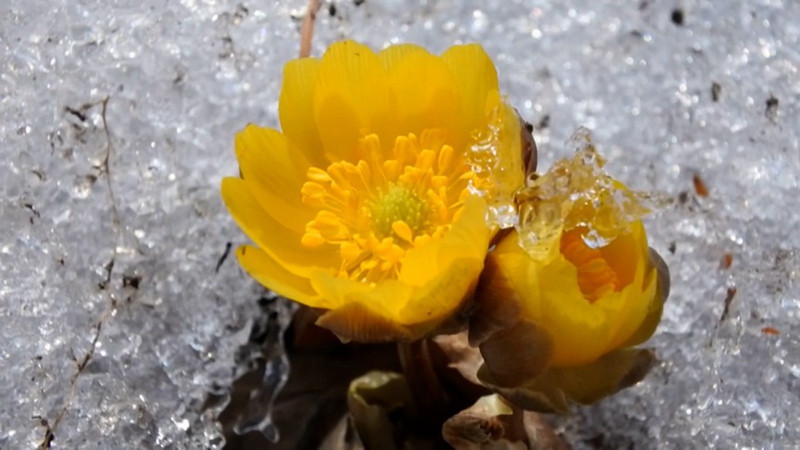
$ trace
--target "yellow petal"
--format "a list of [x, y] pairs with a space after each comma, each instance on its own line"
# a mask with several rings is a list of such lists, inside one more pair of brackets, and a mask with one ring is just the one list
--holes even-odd
[[521, 129], [519, 120], [515, 110], [501, 101], [496, 70], [492, 61], [480, 45], [470, 44], [452, 47], [442, 54], [441, 58], [455, 78], [462, 107], [463, 132], [472, 134], [477, 131], [479, 136], [492, 136], [495, 156], [489, 167], [485, 168], [491, 174], [488, 181], [489, 186], [484, 186], [491, 198], [490, 206], [509, 206], [514, 194], [524, 184], [525, 164], [523, 160]]
[[641, 221], [635, 221], [629, 224], [630, 232], [619, 236], [609, 244], [599, 249], [603, 256], [603, 259], [608, 262], [626, 283], [631, 281], [636, 276], [636, 269], [643, 267], [642, 262], [649, 260], [649, 249], [645, 229]]
[[[648, 311], [646, 316], [639, 328], [621, 345], [624, 347], [629, 347], [641, 344], [646, 341], [652, 336], [660, 322], [663, 310], [663, 305], [669, 295], [670, 285], [670, 276], [668, 267], [661, 257], [655, 250], [651, 248], [649, 255], [653, 273], [649, 276], [655, 278], [656, 287], [654, 296], [649, 305]], [[648, 280], [646, 275], [645, 283], [652, 283], [652, 279]]]
[[305, 156], [313, 165], [323, 167], [327, 165], [321, 140], [314, 119], [314, 88], [319, 66], [319, 60], [315, 58], [303, 58], [290, 61], [284, 66], [282, 86], [279, 101], [279, 114], [282, 130], [289, 140], [301, 150]]
[[412, 339], [410, 332], [399, 324], [372, 310], [369, 305], [359, 302], [351, 302], [339, 308], [328, 311], [317, 319], [316, 324], [331, 331], [344, 342], [353, 341], [367, 343], [387, 342]]
[[352, 162], [357, 160], [355, 153], [359, 137], [368, 132], [379, 134], [383, 147], [390, 147], [393, 143], [394, 136], [387, 131], [392, 128], [393, 119], [389, 97], [388, 80], [384, 67], [373, 51], [365, 46], [349, 40], [331, 45], [321, 60], [314, 89], [314, 116], [322, 142], [330, 160], [344, 159]]
[[389, 73], [389, 78], [393, 95], [397, 103], [397, 121], [402, 126], [401, 133], [414, 133], [419, 136], [425, 129], [441, 128], [451, 131], [452, 146], [459, 148], [464, 141], [464, 133], [469, 131], [463, 126], [460, 113], [461, 109], [461, 102], [454, 76], [441, 59], [425, 51], [408, 51], [396, 61]]
[[276, 130], [250, 125], [236, 135], [235, 146], [242, 176], [248, 185], [257, 193], [255, 197], [265, 211], [287, 228], [295, 230], [302, 230], [307, 222], [313, 218], [314, 212], [302, 203], [300, 190], [305, 180], [305, 173], [308, 166], [306, 159], [293, 148], [284, 136]]
[[415, 291], [398, 315], [398, 319], [404, 323], [428, 321], [441, 321], [458, 310], [466, 297], [472, 293], [482, 268], [490, 236], [490, 232], [486, 222], [486, 203], [481, 197], [471, 196], [466, 199], [461, 216], [444, 237], [421, 248], [408, 251], [404, 259], [402, 268], [397, 279], [406, 284], [416, 287]]
[[397, 320], [404, 324], [419, 324], [413, 330], [420, 335], [424, 335], [432, 331], [459, 311], [469, 297], [475, 286], [482, 267], [482, 261], [460, 259], [452, 262], [450, 266], [420, 288], [416, 288], [398, 313]]
[[398, 276], [398, 280], [413, 286], [422, 286], [447, 269], [452, 262], [460, 259], [481, 261], [481, 268], [490, 236], [490, 231], [486, 222], [487, 207], [485, 201], [477, 196], [469, 196], [465, 201], [461, 216], [453, 224], [451, 230], [446, 233], [443, 238], [423, 247], [409, 250], [405, 256], [403, 266]]
[[303, 277], [308, 277], [311, 271], [318, 267], [330, 268], [336, 266], [338, 259], [338, 249], [333, 246], [324, 246], [318, 249], [311, 249], [301, 244], [301, 237], [302, 231], [289, 230], [267, 213], [255, 199], [245, 180], [237, 178], [225, 178], [222, 182], [222, 197], [232, 216], [243, 231], [263, 250], [279, 264], [295, 275]]
[[576, 268], [567, 262], [557, 261], [536, 271], [538, 289], [540, 316], [537, 321], [543, 324], [552, 333], [556, 334], [553, 365], [561, 367], [585, 364], [592, 361], [613, 348], [614, 331], [612, 329], [615, 324], [623, 321], [614, 319], [619, 313], [626, 317], [629, 312], [622, 310], [624, 296], [621, 292], [609, 295], [592, 304], [587, 301], [578, 287]]
[[[428, 334], [453, 315], [463, 304], [475, 281], [480, 270], [480, 264], [473, 261], [458, 260], [454, 262], [447, 270], [438, 274], [423, 287], [414, 287], [397, 280], [387, 280], [373, 285], [347, 279], [336, 278], [330, 272], [316, 271], [311, 275], [311, 283], [315, 291], [338, 306], [335, 314], [329, 314], [317, 324], [333, 330], [340, 338], [357, 340], [363, 342], [377, 342], [392, 339], [418, 339]], [[355, 316], [349, 318], [345, 316], [348, 311]]]
[[289, 272], [266, 253], [257, 247], [249, 246], [240, 246], [236, 252], [238, 260], [244, 270], [261, 284], [282, 296], [309, 306], [319, 308], [327, 308], [329, 304], [326, 300], [314, 292], [308, 279], [297, 276]]
[[492, 108], [499, 103], [500, 99], [497, 74], [494, 64], [481, 46], [477, 44], [452, 46], [442, 54], [441, 58], [454, 76], [458, 87], [467, 126], [470, 130], [476, 127], [481, 123]]
[[522, 130], [519, 118], [515, 110], [503, 102], [499, 110], [500, 126], [496, 149], [496, 157], [500, 164], [495, 167], [493, 175], [496, 185], [494, 189], [495, 197], [498, 202], [514, 198], [514, 194], [524, 185], [525, 170], [527, 161], [523, 161], [523, 153]]
[[652, 315], [657, 307], [656, 302], [662, 303], [657, 291], [659, 279], [654, 268], [650, 262], [650, 254], [645, 230], [642, 221], [638, 220], [630, 224], [631, 233], [624, 236], [632, 242], [626, 251], [630, 252], [630, 259], [636, 263], [627, 262], [635, 267], [634, 279], [631, 284], [621, 292], [620, 305], [625, 314], [618, 314], [613, 317], [618, 320], [611, 322], [613, 349], [627, 342], [640, 329], [649, 316], [653, 319]]
[[338, 307], [351, 303], [360, 303], [376, 315], [381, 316], [390, 321], [397, 323], [399, 310], [407, 303], [412, 293], [411, 287], [395, 280], [388, 280], [375, 284], [361, 282], [348, 279], [338, 278], [329, 271], [315, 270], [310, 275], [311, 283], [314, 290]]
[[[368, 322], [376, 326], [369, 329], [383, 329], [385, 333], [389, 333], [382, 321], [392, 323], [409, 333], [410, 338], [419, 338], [432, 331], [456, 312], [462, 306], [474, 287], [482, 267], [484, 255], [489, 239], [489, 231], [485, 221], [486, 203], [479, 197], [469, 197], [465, 206], [464, 213], [443, 238], [420, 249], [409, 251], [403, 263], [403, 268], [397, 280], [387, 280], [374, 285], [334, 277], [330, 272], [316, 271], [311, 276], [311, 283], [315, 290], [335, 304], [347, 305], [358, 304], [362, 306], [352, 309], [357, 312], [372, 311], [368, 315], [349, 322], [335, 314], [340, 327], [344, 324], [367, 323], [367, 316], [372, 317]], [[356, 331], [348, 329], [347, 333], [351, 335]], [[345, 332], [339, 329], [340, 336]], [[375, 334], [370, 340], [377, 339]]]
[[414, 53], [428, 53], [426, 49], [420, 46], [412, 44], [399, 44], [395, 45], [391, 45], [378, 53], [378, 59], [380, 60], [387, 72], [391, 72], [397, 65], [399, 61]]

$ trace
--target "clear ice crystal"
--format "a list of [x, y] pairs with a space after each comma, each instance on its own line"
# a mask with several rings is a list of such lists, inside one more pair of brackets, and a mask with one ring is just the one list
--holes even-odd
[[471, 187], [474, 192], [488, 199], [489, 213], [487, 219], [490, 224], [503, 228], [508, 228], [517, 224], [518, 216], [514, 202], [514, 194], [519, 186], [515, 183], [524, 171], [523, 167], [511, 163], [510, 152], [519, 153], [522, 149], [508, 145], [516, 136], [505, 136], [509, 129], [503, 125], [509, 121], [517, 123], [518, 119], [515, 115], [511, 115], [503, 108], [495, 107], [492, 111], [486, 125], [471, 132], [468, 147], [468, 158], [477, 179], [475, 185]]
[[651, 211], [638, 201], [637, 195], [626, 188], [603, 170], [606, 162], [595, 148], [588, 130], [581, 128], [569, 139], [576, 149], [573, 156], [555, 162], [544, 175], [532, 174], [528, 177], [527, 185], [516, 194], [519, 210], [519, 222], [516, 227], [521, 245], [535, 256], [545, 256], [562, 233], [578, 228], [582, 230], [581, 239], [591, 248], [599, 248], [607, 245], [618, 236], [629, 231], [629, 225]]
[[260, 383], [250, 392], [250, 400], [237, 416], [234, 427], [236, 433], [243, 434], [253, 431], [261, 432], [270, 442], [279, 442], [280, 434], [271, 417], [274, 401], [288, 379], [290, 372], [289, 364], [284, 345], [284, 334], [290, 325], [293, 314], [297, 308], [297, 304], [275, 297], [263, 297], [262, 302], [264, 312], [253, 325], [248, 344], [239, 349], [240, 367], [244, 366], [261, 372]]

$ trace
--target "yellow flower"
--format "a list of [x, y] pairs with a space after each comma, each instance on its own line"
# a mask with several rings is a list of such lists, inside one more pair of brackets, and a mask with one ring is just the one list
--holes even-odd
[[520, 126], [515, 112], [501, 100], [494, 65], [479, 45], [454, 46], [438, 57], [415, 45], [394, 45], [378, 53], [353, 41], [334, 43], [321, 58], [296, 59], [285, 65], [279, 112], [282, 131], [250, 125], [237, 135], [235, 145], [242, 177], [222, 180], [222, 196], [235, 220], [257, 246], [243, 246], [237, 252], [240, 263], [249, 274], [272, 291], [324, 312], [317, 322], [345, 340], [374, 341], [418, 338], [433, 331], [463, 308], [482, 269], [496, 211], [511, 201], [512, 195], [523, 183], [523, 165], [520, 153]]
[[[535, 180], [519, 193], [520, 223], [516, 230], [504, 237], [489, 254], [475, 299], [481, 306], [473, 321], [470, 340], [480, 345], [486, 364], [483, 374], [489, 383], [504, 388], [527, 386], [528, 391], [546, 392], [550, 409], [562, 409], [564, 397], [583, 402], [591, 402], [622, 387], [622, 382], [631, 382], [631, 372], [643, 376], [653, 359], [649, 352], [623, 349], [646, 341], [657, 327], [668, 288], [668, 273], [659, 256], [648, 247], [646, 232], [640, 218], [647, 211], [632, 192], [600, 170], [603, 162], [589, 143], [573, 159], [559, 162], [545, 175]], [[512, 357], [516, 359], [513, 368], [509, 363]]]
[[504, 239], [489, 256], [493, 268], [500, 272], [520, 298], [521, 315], [542, 327], [552, 338], [553, 346], [550, 365], [556, 367], [571, 367], [589, 363], [625, 344], [640, 327], [651, 310], [660, 307], [661, 301], [656, 295], [656, 270], [650, 262], [645, 230], [640, 220], [630, 224], [631, 231], [618, 237], [602, 248], [593, 249], [584, 242], [585, 227], [562, 232], [557, 246], [552, 246], [543, 258], [535, 258], [520, 244], [518, 232], [513, 232]]

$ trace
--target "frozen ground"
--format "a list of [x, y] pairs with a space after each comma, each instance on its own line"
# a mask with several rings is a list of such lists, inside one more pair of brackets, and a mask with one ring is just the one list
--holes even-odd
[[[297, 31], [305, 0], [280, 3], [246, 0], [4, 0], [0, 8], [0, 266], [0, 449], [21, 449], [49, 443], [53, 448], [214, 448], [222, 445], [215, 409], [203, 409], [208, 392], [225, 392], [245, 359], [236, 350], [248, 340], [260, 293], [230, 258], [214, 271], [227, 245], [245, 242], [225, 211], [218, 192], [220, 178], [237, 172], [232, 146], [233, 133], [248, 122], [275, 125], [281, 65], [298, 52]], [[800, 3], [791, 0], [441, 1], [341, 1], [323, 3], [314, 44], [315, 55], [336, 38], [356, 38], [377, 47], [400, 41], [419, 42], [438, 52], [455, 42], [478, 41], [494, 56], [505, 93], [536, 128], [541, 168], [570, 151], [562, 144], [579, 125], [592, 129], [598, 148], [610, 159], [610, 171], [637, 189], [662, 191], [675, 201], [649, 220], [653, 243], [673, 269], [672, 293], [660, 331], [651, 342], [663, 361], [645, 382], [615, 398], [557, 422], [575, 448], [792, 448], [800, 439], [800, 193]], [[706, 185], [708, 196], [698, 195], [693, 178]]]

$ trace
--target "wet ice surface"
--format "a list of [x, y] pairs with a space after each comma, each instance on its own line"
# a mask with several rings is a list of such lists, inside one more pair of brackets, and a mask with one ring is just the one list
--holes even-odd
[[[228, 242], [246, 242], [225, 211], [217, 192], [221, 177], [237, 173], [231, 136], [248, 122], [275, 126], [282, 63], [297, 54], [298, 19], [305, 2], [180, 1], [80, 1], [9, 0], [0, 7], [0, 132], [3, 142], [0, 170], [0, 337], [0, 404], [0, 448], [30, 448], [48, 441], [56, 448], [214, 448], [222, 444], [215, 408], [203, 409], [208, 392], [223, 392], [246, 365], [235, 355], [250, 335], [261, 292], [229, 258], [215, 271]], [[609, 160], [608, 171], [636, 190], [661, 190], [676, 202], [648, 220], [652, 243], [672, 268], [672, 292], [659, 333], [650, 341], [662, 361], [645, 382], [605, 402], [557, 422], [575, 448], [734, 447], [782, 448], [800, 440], [800, 232], [798, 101], [800, 97], [800, 4], [786, 1], [717, 2], [479, 1], [345, 1], [322, 4], [314, 46], [315, 55], [336, 38], [356, 38], [378, 48], [393, 42], [419, 42], [437, 52], [456, 42], [479, 41], [495, 59], [505, 93], [536, 128], [541, 170], [570, 151], [563, 143], [580, 125], [591, 129], [597, 149]], [[698, 195], [693, 178], [707, 187], [708, 197]], [[730, 268], [720, 261], [732, 255]]]

